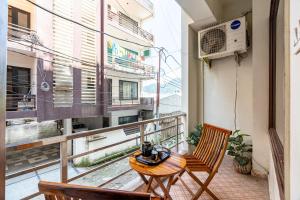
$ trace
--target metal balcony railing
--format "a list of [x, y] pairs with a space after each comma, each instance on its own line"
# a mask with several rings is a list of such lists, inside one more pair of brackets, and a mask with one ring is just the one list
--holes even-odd
[[118, 14], [113, 12], [110, 10], [108, 10], [108, 19], [111, 21], [119, 23], [117, 24], [137, 35], [147, 40], [152, 42], [154, 41], [154, 37], [152, 34], [141, 28], [132, 24], [129, 20], [121, 15]]
[[113, 55], [110, 53], [108, 53], [108, 64], [110, 64], [112, 69], [118, 70], [119, 71], [123, 71], [140, 75], [145, 76], [154, 77], [155, 75], [155, 71], [154, 66], [148, 65], [137, 61], [133, 61], [128, 59]]
[[[6, 150], [8, 153], [12, 152], [19, 151], [36, 148], [43, 147], [50, 145], [60, 144], [60, 158], [56, 160], [35, 166], [16, 172], [6, 175], [6, 180], [26, 174], [52, 166], [60, 163], [60, 181], [63, 183], [68, 183], [78, 179], [91, 173], [110, 165], [127, 157], [134, 153], [130, 153], [118, 158], [112, 160], [105, 163], [89, 169], [87, 171], [83, 172], [78, 175], [72, 177], [68, 177], [68, 163], [73, 161], [74, 159], [82, 157], [97, 152], [102, 151], [115, 146], [124, 144], [133, 141], [139, 140], [139, 144], [142, 144], [147, 138], [154, 134], [161, 134], [165, 131], [170, 129], [174, 130], [173, 134], [171, 135], [168, 134], [169, 138], [165, 138], [158, 142], [164, 146], [166, 141], [171, 140], [172, 144], [167, 146], [170, 148], [176, 147], [177, 151], [179, 147], [178, 145], [184, 141], [182, 135], [184, 134], [183, 130], [183, 121], [185, 121], [180, 118], [187, 116], [183, 113], [180, 114], [174, 115], [157, 119], [153, 119], [147, 120], [111, 127], [87, 131], [80, 132], [69, 135], [63, 135], [50, 138], [42, 139], [26, 143], [19, 143], [15, 145], [10, 145], [6, 146]], [[138, 126], [140, 130], [139, 136], [133, 137], [129, 139], [99, 147], [79, 154], [68, 156], [68, 142], [76, 139], [88, 137], [103, 133], [114, 131], [116, 130], [132, 128]], [[166, 127], [151, 131], [146, 131], [145, 127], [150, 124], [156, 124], [169, 119], [175, 119], [175, 123]], [[37, 190], [37, 192], [26, 197], [23, 197], [23, 199], [28, 199], [33, 198], [41, 194]], [[122, 173], [111, 179], [119, 177], [125, 173]], [[103, 182], [100, 186], [106, 185]], [[108, 180], [106, 183], [110, 182], [112, 180]]]
[[154, 98], [150, 97], [141, 97], [137, 99], [122, 99], [118, 97], [111, 97], [113, 98], [109, 98], [109, 106], [118, 106], [122, 107], [123, 106], [140, 105], [150, 106], [154, 105]]
[[38, 39], [37, 35], [35, 31], [28, 28], [11, 23], [8, 23], [8, 39], [20, 41], [24, 41], [29, 42], [35, 44], [38, 42], [39, 42]]
[[36, 109], [36, 97], [35, 95], [31, 95], [13, 94], [7, 94], [6, 101], [7, 102], [6, 109], [8, 111], [25, 111], [32, 110]]

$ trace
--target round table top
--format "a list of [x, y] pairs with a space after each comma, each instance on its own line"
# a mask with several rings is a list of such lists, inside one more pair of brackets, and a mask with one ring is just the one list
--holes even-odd
[[129, 161], [131, 168], [141, 174], [154, 177], [162, 177], [174, 175], [178, 173], [183, 170], [186, 166], [186, 161], [184, 157], [176, 153], [172, 152], [171, 153], [170, 157], [166, 160], [158, 165], [154, 166], [150, 166], [140, 163], [136, 160], [135, 155], [140, 154], [139, 150], [137, 153], [132, 156], [130, 156]]

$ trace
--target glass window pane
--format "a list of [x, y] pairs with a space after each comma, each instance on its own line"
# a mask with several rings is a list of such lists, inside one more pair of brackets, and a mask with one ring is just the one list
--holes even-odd
[[123, 82], [123, 98], [126, 99], [130, 99], [131, 90], [130, 92], [131, 89], [130, 86], [130, 83], [127, 82]]
[[126, 100], [137, 99], [138, 97], [138, 83], [134, 82], [126, 81], [120, 81], [120, 99], [126, 99], [124, 100], [128, 99]]
[[28, 22], [28, 14], [22, 13], [23, 12], [18, 12], [18, 25], [21, 26], [28, 28], [30, 28]]

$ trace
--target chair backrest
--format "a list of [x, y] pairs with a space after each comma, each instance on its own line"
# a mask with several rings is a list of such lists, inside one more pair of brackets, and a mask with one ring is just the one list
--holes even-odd
[[91, 187], [75, 185], [59, 183], [40, 181], [39, 184], [39, 191], [45, 195], [45, 200], [122, 200], [151, 200], [151, 195], [147, 193], [131, 192], [116, 190], [103, 189], [95, 187]]
[[194, 156], [202, 162], [208, 167], [212, 170], [215, 168], [217, 169], [220, 165], [224, 157], [227, 148], [228, 140], [228, 139], [232, 132], [228, 130], [211, 125], [207, 124], [204, 124], [202, 134], [199, 142], [196, 148], [193, 153]]

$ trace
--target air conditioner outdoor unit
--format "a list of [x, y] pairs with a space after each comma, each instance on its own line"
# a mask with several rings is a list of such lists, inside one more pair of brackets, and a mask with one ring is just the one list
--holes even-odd
[[214, 59], [228, 56], [232, 55], [236, 52], [243, 53], [247, 51], [246, 27], [246, 22], [245, 17], [240, 17], [242, 18], [235, 19], [222, 24], [217, 25], [200, 31], [198, 32], [199, 58], [204, 59], [202, 58]]

